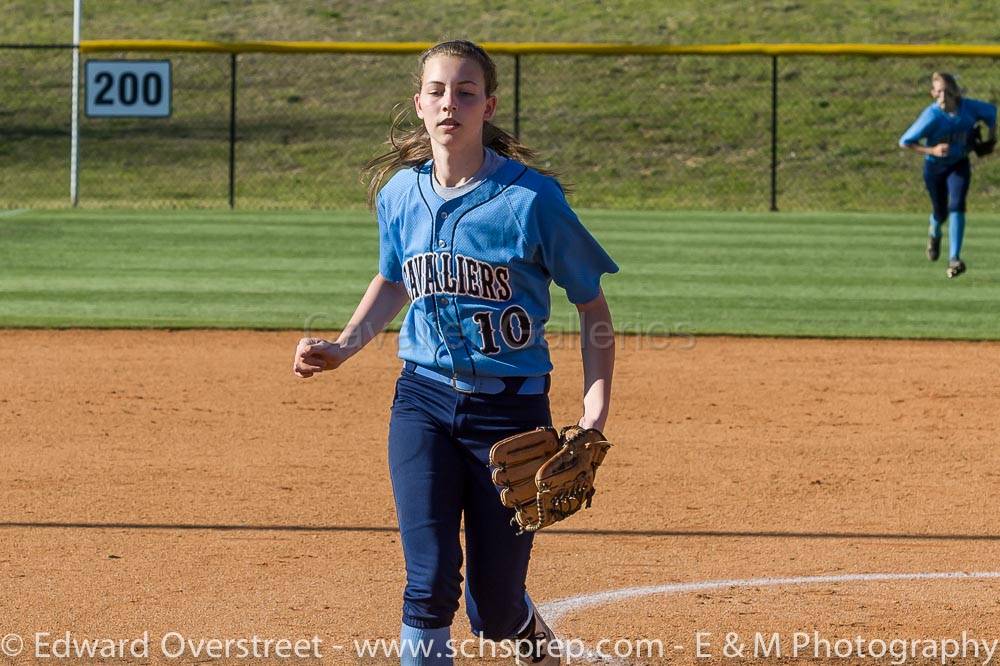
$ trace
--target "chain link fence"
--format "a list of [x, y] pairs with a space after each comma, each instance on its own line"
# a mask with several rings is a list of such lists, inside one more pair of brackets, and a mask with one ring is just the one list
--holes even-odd
[[0, 48], [0, 173], [0, 208], [31, 207], [65, 207], [69, 201], [71, 70], [72, 48]]
[[[518, 131], [523, 141], [540, 152], [542, 166], [556, 170], [571, 187], [575, 206], [646, 209], [766, 210], [775, 202], [780, 210], [922, 210], [927, 207], [920, 177], [920, 157], [897, 148], [897, 139], [928, 103], [931, 71], [956, 71], [969, 96], [996, 102], [1000, 97], [993, 58], [937, 57], [630, 55], [541, 55], [497, 56], [501, 86], [497, 124]], [[412, 107], [414, 55], [393, 55], [178, 52], [169, 54], [132, 52], [85, 54], [80, 59], [170, 59], [173, 79], [172, 115], [167, 119], [89, 118], [81, 113], [79, 197], [83, 207], [226, 207], [232, 198], [238, 208], [359, 208], [365, 204], [361, 165], [382, 149], [395, 106]], [[0, 48], [0, 186], [0, 208], [68, 207], [69, 203], [71, 49], [65, 48]], [[1000, 194], [1000, 171], [987, 161], [973, 171], [974, 200]], [[230, 172], [231, 91], [235, 71], [235, 159]]]

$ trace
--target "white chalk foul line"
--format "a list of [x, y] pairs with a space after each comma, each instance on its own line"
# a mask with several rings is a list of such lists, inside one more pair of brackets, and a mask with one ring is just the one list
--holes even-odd
[[[880, 582], [1000, 579], [1000, 572], [953, 572], [919, 573], [869, 573], [768, 578], [734, 579], [667, 584], [655, 586], [626, 588], [560, 599], [539, 605], [539, 612], [553, 629], [567, 614], [585, 609], [648, 596], [679, 594], [721, 589], [818, 585], [835, 583]], [[587, 660], [619, 664], [623, 661], [603, 659], [588, 649]]]
[[0, 210], [0, 218], [11, 217], [28, 212], [32, 209], [22, 208], [24, 209]]

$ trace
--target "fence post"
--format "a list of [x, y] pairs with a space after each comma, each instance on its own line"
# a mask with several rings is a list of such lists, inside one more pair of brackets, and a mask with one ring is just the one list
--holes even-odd
[[520, 139], [520, 80], [521, 76], [520, 71], [520, 54], [514, 54], [514, 108], [513, 131], [515, 137]]
[[778, 108], [778, 56], [772, 56], [771, 91], [771, 136], [770, 211], [778, 211], [777, 200], [777, 158]]
[[70, 196], [71, 206], [75, 208], [79, 203], [79, 82], [80, 46], [82, 15], [82, 0], [75, 0], [74, 5], [72, 66], [71, 81], [71, 144], [70, 167]]
[[229, 141], [229, 209], [235, 208], [235, 153], [236, 131], [237, 69], [237, 53], [233, 52], [230, 55], [230, 73], [231, 77], [230, 98]]

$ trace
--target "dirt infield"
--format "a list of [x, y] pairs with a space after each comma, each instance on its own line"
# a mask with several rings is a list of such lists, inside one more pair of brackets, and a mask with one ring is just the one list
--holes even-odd
[[[613, 416], [606, 433], [615, 444], [601, 473], [595, 507], [537, 539], [529, 586], [535, 599], [558, 615], [558, 633], [594, 644], [601, 639], [659, 639], [667, 650], [663, 658], [630, 658], [628, 663], [685, 663], [695, 658], [697, 631], [711, 632], [705, 651], [721, 662], [727, 631], [753, 643], [753, 632], [779, 632], [787, 650], [795, 632], [819, 632], [822, 638], [909, 639], [1000, 639], [1000, 579], [858, 580], [858, 574], [916, 574], [1000, 571], [1000, 460], [996, 429], [1000, 406], [1000, 344], [982, 343], [701, 338], [655, 340], [625, 337], [620, 344]], [[356, 663], [351, 640], [396, 636], [403, 571], [385, 459], [387, 415], [398, 367], [393, 336], [383, 336], [338, 372], [303, 381], [290, 374], [295, 332], [13, 331], [0, 331], [0, 430], [4, 454], [0, 538], [0, 639], [15, 633], [25, 642], [19, 663], [47, 640], [151, 637], [148, 661], [163, 661], [159, 641], [171, 631], [190, 639], [261, 637], [322, 640], [323, 663]], [[580, 362], [572, 338], [555, 338], [553, 412], [558, 423], [579, 418]], [[749, 582], [628, 595], [581, 610], [549, 603], [624, 588], [721, 580]], [[771, 580], [822, 575], [845, 577], [820, 581]], [[187, 651], [176, 663], [214, 661]], [[458, 617], [455, 637], [469, 637], [467, 620]]]

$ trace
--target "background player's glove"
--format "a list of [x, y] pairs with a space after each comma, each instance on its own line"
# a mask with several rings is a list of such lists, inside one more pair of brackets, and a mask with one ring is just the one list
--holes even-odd
[[980, 122], [974, 126], [971, 136], [970, 145], [973, 152], [980, 157], [987, 155], [993, 152], [996, 144], [996, 139], [989, 140], [989, 129], [984, 123]]
[[500, 498], [505, 507], [516, 509], [512, 524], [520, 527], [520, 533], [533, 532], [564, 519], [585, 507], [589, 508], [595, 493], [594, 480], [596, 473], [611, 445], [599, 430], [585, 429], [575, 425], [564, 428], [558, 433], [552, 428], [541, 428], [507, 438], [495, 444], [490, 450], [490, 463], [496, 467], [493, 473], [493, 482], [501, 488]]

